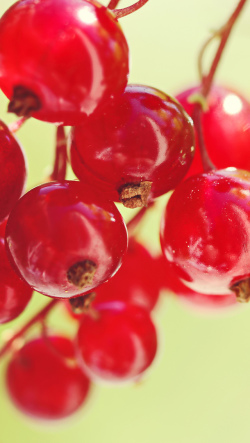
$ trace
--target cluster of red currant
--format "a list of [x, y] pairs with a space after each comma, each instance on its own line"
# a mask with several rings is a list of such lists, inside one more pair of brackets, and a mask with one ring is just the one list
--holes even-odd
[[[141, 0], [126, 9], [115, 9], [119, 1], [111, 0], [107, 8], [94, 0], [19, 0], [0, 18], [0, 87], [9, 99], [9, 111], [14, 112], [21, 118], [16, 127], [31, 117], [55, 124], [57, 128], [56, 156], [54, 169], [48, 181], [23, 195], [26, 177], [26, 163], [24, 154], [10, 128], [0, 121], [0, 290], [0, 323], [10, 322], [25, 309], [34, 290], [54, 299], [0, 350], [0, 357], [10, 350], [16, 338], [23, 335], [36, 321], [42, 324], [42, 336], [29, 341], [18, 351], [14, 350], [6, 370], [6, 383], [14, 403], [27, 414], [40, 418], [56, 419], [68, 416], [80, 407], [86, 399], [91, 381], [118, 382], [136, 380], [153, 363], [157, 350], [157, 331], [149, 314], [156, 304], [163, 287], [195, 303], [210, 306], [226, 306], [250, 299], [250, 173], [237, 168], [250, 169], [250, 162], [246, 154], [248, 150], [250, 105], [237, 93], [218, 87], [210, 87], [220, 57], [215, 58], [208, 76], [202, 76], [201, 86], [184, 92], [175, 99], [150, 86], [127, 84], [129, 68], [128, 44], [117, 20], [144, 5], [148, 0]], [[175, 188], [163, 215], [160, 235], [163, 255], [155, 258], [135, 238], [134, 229], [155, 199]], [[45, 318], [56, 303], [62, 299], [69, 312], [79, 323], [76, 340], [47, 333]], [[233, 15], [221, 31], [221, 53], [235, 21], [245, 2], [241, 0]], [[72, 126], [69, 138], [69, 161], [78, 180], [66, 181], [67, 142], [63, 126]], [[129, 209], [141, 208], [126, 226], [114, 202], [119, 202]]]

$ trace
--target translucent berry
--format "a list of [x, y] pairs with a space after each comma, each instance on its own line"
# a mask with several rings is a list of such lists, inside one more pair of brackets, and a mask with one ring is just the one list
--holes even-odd
[[113, 200], [120, 201], [129, 208], [146, 206], [148, 201], [165, 193], [172, 189], [179, 183], [186, 173], [191, 163], [194, 152], [193, 124], [183, 109], [173, 98], [158, 90], [150, 87], [138, 85], [129, 85], [125, 90], [124, 94], [115, 100], [111, 100], [103, 110], [94, 114], [81, 125], [74, 128], [72, 135], [71, 158], [73, 170], [79, 179], [83, 181], [89, 181]]
[[31, 298], [32, 294], [32, 289], [21, 279], [17, 275], [12, 268], [7, 257], [5, 246], [5, 242], [2, 234], [4, 222], [0, 224], [0, 324], [8, 322], [14, 319], [20, 315], [27, 305]]
[[204, 293], [212, 295], [226, 295], [234, 291], [240, 301], [247, 301], [249, 297], [250, 257], [250, 172], [229, 168], [224, 170], [220, 170], [193, 176], [183, 182], [176, 188], [169, 201], [163, 216], [161, 230], [161, 240], [163, 252], [168, 260], [173, 263], [175, 271], [185, 284], [198, 293]]
[[149, 315], [148, 311], [139, 306], [129, 305], [119, 302], [103, 304], [96, 308], [96, 317], [84, 316], [77, 335], [77, 353], [80, 364], [84, 367], [87, 373], [94, 379], [101, 381], [119, 382], [120, 381], [132, 380], [136, 377], [141, 374], [150, 366], [154, 359], [157, 347], [157, 339], [155, 327]]
[[[118, 301], [141, 306], [150, 311], [153, 309], [157, 302], [159, 297], [161, 285], [158, 278], [158, 264], [155, 259], [142, 244], [138, 243], [132, 236], [129, 241], [128, 249], [121, 267], [115, 275], [105, 283], [101, 285], [94, 291], [92, 304], [93, 308], [97, 304]], [[82, 315], [81, 308], [85, 306], [77, 306], [73, 311], [70, 307], [73, 299], [66, 301], [69, 310], [75, 318], [81, 318]]]
[[[250, 136], [250, 128], [249, 124], [250, 116], [250, 103], [241, 95], [233, 90], [220, 86], [216, 85], [212, 87], [207, 100], [208, 109], [202, 113], [202, 128], [205, 144], [210, 158], [217, 168], [235, 167], [241, 169], [250, 170], [250, 158], [249, 154]], [[191, 117], [194, 105], [188, 101], [191, 96], [199, 91], [198, 86], [179, 93], [176, 97]], [[202, 173], [203, 169], [200, 155], [198, 147], [199, 146], [197, 136], [196, 138], [196, 149], [193, 162], [188, 172], [188, 176], [198, 173]]]
[[158, 263], [158, 277], [161, 282], [162, 288], [175, 294], [181, 302], [193, 308], [201, 309], [205, 311], [213, 311], [222, 310], [232, 306], [238, 306], [237, 300], [235, 295], [232, 291], [231, 294], [223, 295], [214, 295], [198, 293], [191, 290], [188, 286], [184, 285], [180, 278], [179, 278], [175, 271], [174, 265], [166, 260], [166, 257], [160, 256], [157, 261]]
[[111, 277], [120, 267], [127, 245], [127, 231], [122, 218], [114, 203], [105, 199], [87, 186], [83, 186], [80, 182], [66, 181], [60, 183], [54, 182], [37, 187], [31, 190], [20, 199], [11, 214], [6, 227], [7, 250], [14, 268], [30, 286], [39, 292], [54, 297], [67, 298], [88, 292]]
[[16, 202], [20, 197], [23, 192], [26, 180], [26, 161], [22, 149], [6, 125], [0, 120], [0, 222], [8, 215]]
[[21, 0], [14, 4], [3, 16], [0, 21], [0, 87], [10, 100], [9, 110], [21, 116], [32, 116], [41, 120], [68, 125], [78, 124], [83, 117], [90, 114], [112, 96], [122, 93], [127, 83], [128, 67], [128, 47], [119, 23], [111, 11], [94, 0]]
[[47, 419], [52, 420], [65, 418], [73, 413], [80, 408], [86, 399], [90, 388], [90, 382], [88, 378], [80, 368], [74, 358], [74, 347], [72, 343], [69, 339], [59, 336], [53, 336], [46, 339], [38, 338], [28, 342], [16, 353], [12, 357], [7, 367], [6, 378], [8, 391], [15, 405], [24, 413], [36, 419]]

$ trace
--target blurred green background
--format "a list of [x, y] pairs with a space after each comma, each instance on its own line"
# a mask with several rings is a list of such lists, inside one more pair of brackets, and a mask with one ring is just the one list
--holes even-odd
[[[0, 393], [0, 443], [62, 443], [66, 442], [103, 443], [209, 443], [250, 443], [250, 306], [242, 306], [215, 314], [200, 312], [189, 309], [169, 294], [163, 294], [154, 315], [159, 328], [160, 348], [157, 360], [153, 368], [139, 384], [119, 387], [95, 386], [89, 404], [69, 420], [54, 424], [32, 422], [14, 409], [6, 394], [4, 378], [5, 361], [1, 361]], [[199, 49], [211, 30], [219, 28], [227, 19], [236, 5], [236, 0], [150, 0], [144, 8], [120, 21], [128, 40], [131, 54], [131, 71], [130, 82], [150, 85], [173, 95], [198, 81], [197, 56]], [[238, 90], [250, 99], [250, 5], [247, 4], [235, 28], [225, 52], [216, 77], [217, 81]], [[54, 126], [29, 120], [17, 135], [27, 154], [29, 169], [28, 188], [41, 182], [46, 174], [46, 169], [52, 163], [55, 132]], [[148, 214], [138, 236], [154, 253], [159, 247], [158, 237], [160, 214], [166, 200], [165, 196], [159, 202], [156, 209]], [[43, 295], [36, 294], [26, 311], [18, 320], [0, 327], [1, 343], [14, 330], [47, 302]], [[59, 306], [50, 318], [49, 324], [54, 331], [63, 331], [74, 336], [76, 325]], [[0, 95], [0, 117], [8, 123], [14, 119], [6, 114], [6, 99]], [[1, 0], [0, 9], [1, 15], [13, 2], [8, 0]], [[207, 54], [207, 63], [216, 47], [212, 45]], [[127, 6], [133, 1], [121, 0], [120, 7]], [[124, 217], [129, 218], [132, 214], [126, 212]], [[39, 332], [35, 328], [31, 334]]]

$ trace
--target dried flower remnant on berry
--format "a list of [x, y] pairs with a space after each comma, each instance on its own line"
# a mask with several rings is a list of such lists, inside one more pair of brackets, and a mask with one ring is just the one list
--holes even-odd
[[67, 274], [68, 281], [74, 285], [78, 287], [84, 287], [87, 285], [92, 283], [93, 279], [97, 266], [93, 261], [89, 260], [83, 260], [85, 261], [78, 262], [71, 266], [68, 271]]
[[237, 301], [241, 303], [248, 303], [250, 300], [250, 278], [246, 278], [246, 279], [240, 281], [232, 285], [230, 288], [236, 295]]
[[[1, 58], [0, 81], [0, 88], [11, 102], [8, 111], [15, 112], [20, 116], [28, 115], [43, 121], [70, 126], [80, 124], [84, 115], [89, 116], [105, 103], [112, 96], [119, 96], [126, 86], [129, 69], [129, 51], [127, 41], [119, 23], [112, 12], [95, 0], [48, 0], [44, 1], [36, 0], [23, 0], [15, 2], [4, 14], [0, 19], [0, 54]], [[21, 40], [19, 47], [16, 42]]]
[[19, 86], [14, 86], [13, 91], [13, 95], [8, 106], [8, 112], [14, 113], [18, 116], [27, 118], [31, 116], [33, 111], [37, 111], [41, 108], [41, 104], [39, 99], [33, 92], [26, 88], [22, 86], [18, 85]]
[[143, 181], [145, 182], [137, 183], [133, 183], [127, 184], [121, 187], [119, 191], [120, 196], [120, 200], [123, 204], [125, 207], [133, 209], [133, 208], [137, 208], [145, 206], [147, 206], [148, 202], [148, 198], [151, 190], [152, 184], [152, 182], [148, 181]]
[[71, 299], [69, 299], [69, 302], [72, 310], [74, 314], [81, 314], [88, 311], [91, 306], [92, 303], [96, 296], [96, 293], [94, 292], [90, 292], [90, 293], [77, 297], [75, 297]]

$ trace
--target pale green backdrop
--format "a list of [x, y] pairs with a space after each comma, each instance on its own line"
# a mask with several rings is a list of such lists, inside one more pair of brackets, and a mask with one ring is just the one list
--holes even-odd
[[[137, 386], [115, 387], [95, 387], [89, 404], [72, 419], [55, 425], [32, 422], [16, 412], [6, 396], [4, 378], [5, 361], [1, 363], [2, 373], [0, 379], [0, 443], [99, 443], [250, 443], [250, 306], [242, 306], [219, 315], [203, 314], [188, 309], [171, 296], [164, 293], [154, 316], [160, 331], [160, 351], [155, 365], [145, 379]], [[151, 0], [141, 11], [120, 20], [131, 48], [131, 74], [130, 81], [154, 86], [172, 95], [197, 81], [196, 63], [198, 50], [210, 31], [222, 25], [236, 4], [235, 0]], [[217, 77], [223, 84], [232, 86], [250, 98], [250, 7], [248, 3], [236, 27], [224, 55]], [[52, 125], [30, 121], [19, 131], [18, 136], [27, 153], [29, 168], [28, 188], [42, 181], [53, 156], [54, 129]], [[158, 228], [161, 209], [166, 199], [162, 200], [155, 212], [147, 217], [146, 223], [140, 233], [140, 238], [154, 251], [158, 249]], [[43, 296], [36, 294], [28, 309], [18, 320], [0, 328], [2, 340], [10, 332], [26, 321], [46, 300]], [[76, 326], [68, 318], [61, 307], [51, 317], [51, 325], [57, 330], [73, 334]], [[5, 114], [6, 100], [0, 95], [0, 118], [9, 121], [14, 119]], [[1, 0], [0, 14], [13, 2], [8, 0]], [[120, 6], [128, 6], [133, 1], [123, 0]]]

